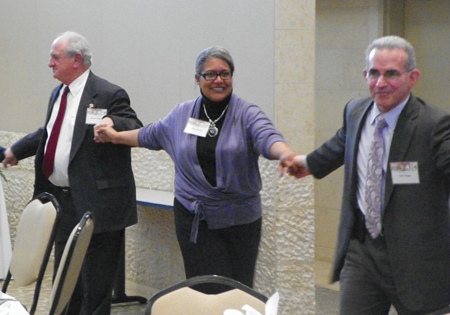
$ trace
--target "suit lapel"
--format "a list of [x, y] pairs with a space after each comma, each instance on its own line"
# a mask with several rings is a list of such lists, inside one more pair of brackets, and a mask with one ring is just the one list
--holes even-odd
[[[50, 119], [53, 109], [55, 103], [58, 97], [60, 91], [63, 86], [63, 84], [62, 83], [59, 87], [55, 88], [52, 94], [49, 102], [47, 114], [42, 137], [43, 143], [45, 144], [47, 140], [48, 136], [47, 129], [47, 125]], [[44, 155], [45, 145], [44, 145], [38, 149], [38, 151], [37, 155], [39, 154]]]
[[385, 193], [384, 208], [387, 205], [394, 188], [392, 181], [392, 176], [389, 163], [394, 162], [404, 161], [417, 127], [418, 121], [419, 107], [416, 99], [411, 93], [410, 99], [400, 114], [394, 131], [389, 153], [387, 169], [385, 177]]
[[47, 125], [49, 120], [50, 120], [51, 114], [53, 110], [54, 105], [61, 89], [63, 86], [63, 84], [62, 83], [59, 87], [55, 88], [51, 96], [46, 119], [45, 127]]
[[74, 131], [72, 142], [71, 151], [69, 161], [69, 165], [78, 151], [89, 129], [93, 127], [92, 125], [86, 125], [86, 119], [87, 109], [92, 103], [95, 107], [96, 100], [95, 99], [96, 95], [95, 82], [95, 77], [91, 72], [86, 82], [80, 101], [75, 122]]
[[353, 161], [351, 169], [351, 196], [355, 196], [352, 202], [354, 208], [358, 208], [357, 197], [357, 185], [358, 181], [357, 164], [358, 159], [359, 143], [363, 126], [370, 108], [373, 103], [372, 99], [369, 97], [364, 99], [363, 99], [354, 111], [349, 111], [352, 113], [352, 117], [348, 117], [348, 121], [356, 125], [350, 127], [346, 129], [350, 132], [348, 142], [346, 145], [351, 147], [349, 152], [352, 152], [352, 161]]

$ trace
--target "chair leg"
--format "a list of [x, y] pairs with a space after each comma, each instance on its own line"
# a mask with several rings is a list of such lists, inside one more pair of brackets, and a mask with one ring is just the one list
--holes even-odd
[[141, 304], [147, 304], [147, 299], [141, 296], [128, 296], [125, 292], [125, 239], [122, 244], [121, 254], [119, 263], [118, 270], [114, 284], [113, 291], [112, 304], [123, 303], [137, 302]]
[[2, 290], [0, 290], [4, 293], [6, 293], [7, 289], [9, 285], [9, 283], [11, 279], [11, 274], [9, 270], [8, 271], [6, 278], [5, 278], [3, 283]]

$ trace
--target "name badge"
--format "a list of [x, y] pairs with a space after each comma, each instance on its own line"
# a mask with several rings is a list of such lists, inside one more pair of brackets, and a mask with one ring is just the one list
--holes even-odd
[[95, 125], [101, 122], [102, 118], [107, 114], [107, 109], [96, 108], [92, 108], [92, 107], [87, 109], [86, 122], [86, 124], [93, 125]]
[[390, 165], [393, 183], [394, 184], [419, 184], [420, 182], [418, 170], [418, 162], [391, 162]]
[[211, 123], [201, 120], [200, 120], [193, 118], [189, 118], [188, 122], [184, 130], [184, 132], [190, 134], [202, 137], [206, 137], [210, 124]]

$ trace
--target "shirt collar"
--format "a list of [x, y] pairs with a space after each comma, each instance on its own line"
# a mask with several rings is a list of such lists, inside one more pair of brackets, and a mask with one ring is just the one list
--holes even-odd
[[69, 85], [70, 93], [74, 96], [76, 96], [83, 88], [86, 82], [90, 72], [90, 69], [88, 69], [76, 79]]
[[[398, 118], [403, 109], [408, 101], [410, 97], [410, 95], [408, 95], [408, 96], [405, 100], [395, 107], [389, 111], [383, 114], [387, 123], [389, 129], [391, 129], [395, 128]], [[371, 124], [371, 125], [375, 124], [375, 120], [377, 116], [381, 114], [381, 113], [376, 105], [375, 101], [373, 106], [368, 118]]]

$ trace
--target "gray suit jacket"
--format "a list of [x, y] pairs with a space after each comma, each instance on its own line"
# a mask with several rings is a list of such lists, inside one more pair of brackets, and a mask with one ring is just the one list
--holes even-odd
[[[125, 90], [111, 83], [96, 76], [91, 72], [86, 83], [80, 102], [75, 124], [68, 169], [69, 179], [72, 198], [77, 214], [78, 221], [86, 211], [92, 211], [96, 218], [95, 233], [107, 232], [122, 229], [137, 222], [136, 197], [135, 183], [131, 165], [131, 150], [130, 146], [96, 143], [94, 139], [93, 125], [86, 125], [86, 118], [87, 108], [92, 104], [97, 108], [107, 108], [107, 115], [113, 119], [115, 129], [119, 131], [140, 128], [142, 124], [131, 107], [129, 97]], [[35, 179], [34, 196], [42, 192], [47, 192], [51, 190], [51, 185], [42, 170], [42, 165], [45, 145], [48, 135], [44, 126], [35, 132], [24, 137], [12, 146], [12, 151], [18, 160], [35, 155]], [[52, 93], [49, 104], [45, 125], [47, 125], [54, 103], [62, 86], [61, 84]]]
[[[412, 309], [429, 309], [438, 308], [450, 302], [450, 229], [448, 203], [450, 188], [450, 115], [412, 95], [399, 117], [392, 140], [388, 161], [384, 201], [384, 213], [382, 221], [394, 279], [398, 290], [399, 297], [406, 306]], [[370, 97], [349, 102], [344, 110], [344, 125], [332, 138], [307, 156], [307, 161], [310, 172], [317, 178], [322, 178], [341, 166], [345, 167], [345, 178], [337, 246], [332, 281], [338, 281], [344, 262], [355, 220], [357, 181], [356, 165], [359, 141], [363, 123], [370, 107], [373, 103]], [[393, 185], [389, 163], [401, 161], [418, 162], [420, 184]]]

